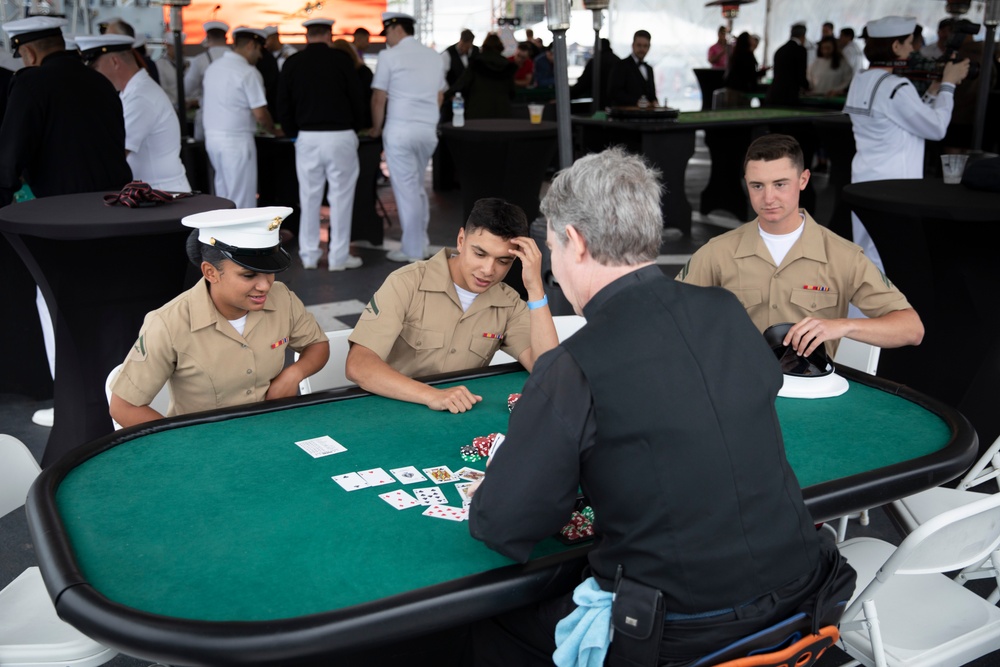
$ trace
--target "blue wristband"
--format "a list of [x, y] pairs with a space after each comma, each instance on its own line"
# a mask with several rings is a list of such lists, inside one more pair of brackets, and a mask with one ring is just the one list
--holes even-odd
[[527, 306], [529, 310], [533, 310], [541, 308], [548, 304], [547, 294], [542, 299], [535, 301], [528, 301]]

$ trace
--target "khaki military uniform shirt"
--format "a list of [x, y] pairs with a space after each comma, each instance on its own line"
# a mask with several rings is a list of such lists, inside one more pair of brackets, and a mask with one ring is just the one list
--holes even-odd
[[374, 295], [362, 314], [349, 340], [369, 348], [396, 370], [409, 377], [421, 377], [440, 373], [488, 366], [496, 350], [501, 349], [516, 358], [530, 346], [529, 314], [526, 305], [512, 288], [501, 283], [476, 296], [468, 310], [463, 312], [449, 269], [447, 258], [457, 251], [445, 248], [429, 260], [414, 263], [393, 272]]
[[271, 381], [283, 369], [286, 350], [290, 348], [300, 352], [310, 345], [327, 341], [325, 333], [299, 299], [282, 283], [274, 281], [262, 311], [249, 312], [242, 337], [218, 311], [211, 299], [206, 281], [200, 280], [196, 285], [157, 310], [147, 314], [138, 338], [112, 387], [112, 392], [133, 405], [148, 405], [166, 382], [170, 384], [171, 400], [168, 416], [263, 401]]
[[[878, 317], [893, 311], [911, 308], [905, 297], [863, 253], [861, 248], [816, 223], [807, 212], [800, 209], [805, 218], [805, 227], [801, 236], [789, 250], [780, 266], [776, 266], [760, 233], [757, 219], [714, 238], [694, 254], [677, 278], [687, 283], [704, 286], [722, 286], [737, 296], [758, 329], [762, 331], [774, 324], [799, 321], [807, 316], [824, 319], [845, 318], [851, 302], [868, 317]], [[828, 345], [828, 353], [835, 353], [836, 345]]]

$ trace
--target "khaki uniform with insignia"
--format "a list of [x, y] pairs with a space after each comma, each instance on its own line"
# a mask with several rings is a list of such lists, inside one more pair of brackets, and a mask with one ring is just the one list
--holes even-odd
[[171, 402], [167, 416], [258, 402], [264, 400], [272, 379], [282, 371], [287, 348], [300, 352], [312, 344], [327, 341], [325, 333], [299, 299], [282, 282], [273, 283], [262, 311], [249, 311], [243, 336], [218, 311], [211, 299], [206, 281], [202, 280], [192, 288], [146, 316], [140, 335], [112, 386], [112, 392], [133, 405], [148, 405], [165, 383], [170, 382]]
[[444, 249], [428, 260], [414, 263], [393, 272], [372, 298], [359, 320], [349, 340], [370, 349], [397, 371], [409, 377], [421, 377], [439, 373], [483, 367], [489, 364], [495, 352], [500, 349], [516, 358], [530, 346], [529, 310], [515, 291], [505, 284], [497, 284], [475, 298], [468, 311], [463, 312], [446, 260], [456, 250]]
[[[758, 219], [712, 239], [695, 254], [676, 278], [689, 284], [724, 287], [736, 295], [760, 332], [774, 324], [799, 321], [807, 316], [824, 319], [845, 318], [852, 303], [868, 317], [879, 317], [890, 312], [911, 307], [905, 297], [863, 253], [861, 248], [816, 223], [805, 210], [799, 209], [805, 215], [805, 227], [801, 236], [789, 250], [781, 265], [776, 267], [758, 229]], [[827, 341], [827, 351], [832, 357], [838, 341]]]

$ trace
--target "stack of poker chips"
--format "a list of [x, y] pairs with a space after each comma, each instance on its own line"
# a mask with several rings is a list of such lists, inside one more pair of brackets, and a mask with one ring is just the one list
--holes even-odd
[[480, 436], [473, 439], [472, 444], [461, 447], [460, 454], [463, 461], [471, 463], [477, 462], [489, 456], [490, 450], [497, 438], [503, 435], [499, 433], [492, 433], [486, 436]]
[[507, 402], [508, 407], [509, 411], [512, 411], [515, 405], [522, 395], [519, 393], [515, 393], [509, 395]]
[[594, 513], [592, 507], [587, 506], [578, 511], [574, 511], [568, 523], [561, 529], [560, 534], [568, 540], [573, 541], [591, 538], [594, 534], [593, 521], [594, 523]]

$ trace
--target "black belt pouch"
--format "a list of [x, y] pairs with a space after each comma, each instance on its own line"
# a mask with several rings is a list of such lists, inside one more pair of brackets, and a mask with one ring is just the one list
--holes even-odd
[[605, 662], [606, 667], [657, 667], [665, 615], [662, 591], [623, 577], [619, 567], [614, 590], [615, 596], [612, 605], [612, 625], [614, 632]]

